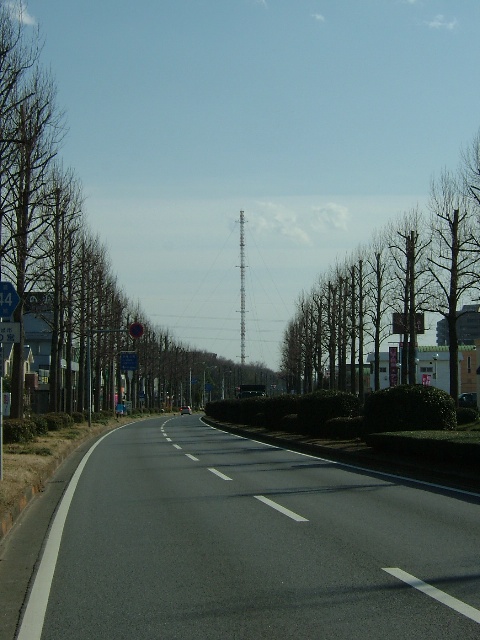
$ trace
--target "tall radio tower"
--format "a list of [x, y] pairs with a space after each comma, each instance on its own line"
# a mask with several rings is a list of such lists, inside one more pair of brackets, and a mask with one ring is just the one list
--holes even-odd
[[240, 211], [240, 272], [241, 286], [240, 290], [241, 294], [241, 308], [240, 312], [241, 316], [241, 364], [245, 365], [245, 316], [245, 270], [246, 267], [245, 262], [245, 243], [244, 226], [245, 222], [244, 215], [244, 211]]

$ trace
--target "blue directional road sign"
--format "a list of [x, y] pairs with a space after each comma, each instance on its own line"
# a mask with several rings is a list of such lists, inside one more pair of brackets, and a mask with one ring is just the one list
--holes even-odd
[[19, 303], [20, 299], [18, 294], [15, 288], [12, 283], [8, 282], [0, 282], [0, 317], [3, 319], [9, 319], [12, 315]]
[[124, 371], [133, 371], [137, 370], [138, 366], [137, 352], [120, 352], [120, 369]]

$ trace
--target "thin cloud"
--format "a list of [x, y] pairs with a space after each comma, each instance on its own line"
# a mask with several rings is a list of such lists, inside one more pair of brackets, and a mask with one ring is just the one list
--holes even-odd
[[4, 5], [8, 10], [12, 18], [13, 19], [25, 25], [32, 26], [36, 24], [36, 20], [33, 16], [29, 14], [26, 4], [21, 0], [18, 2], [8, 2]]
[[348, 210], [345, 206], [331, 202], [319, 207], [313, 208], [313, 215], [312, 228], [318, 232], [324, 232], [330, 230], [348, 231], [348, 225], [350, 217]]
[[283, 207], [279, 207], [271, 202], [262, 202], [259, 205], [264, 212], [259, 215], [254, 215], [249, 217], [251, 223], [257, 233], [283, 236], [292, 240], [297, 244], [308, 245], [313, 244], [308, 229], [304, 229], [299, 222], [297, 214]]
[[447, 20], [443, 14], [437, 14], [434, 19], [430, 21], [426, 21], [425, 23], [429, 28], [436, 29], [443, 29], [452, 30], [457, 27], [458, 22], [456, 18], [450, 21]]
[[316, 21], [321, 22], [325, 22], [325, 18], [323, 15], [316, 13], [317, 14], [312, 14], [312, 16]]
[[349, 211], [346, 207], [333, 202], [317, 207], [312, 207], [310, 211], [299, 214], [270, 202], [263, 202], [258, 204], [263, 211], [258, 215], [249, 216], [250, 221], [255, 230], [259, 234], [279, 235], [288, 238], [298, 245], [310, 246], [315, 243], [315, 236], [320, 233], [324, 235], [330, 232], [347, 232], [350, 219]]

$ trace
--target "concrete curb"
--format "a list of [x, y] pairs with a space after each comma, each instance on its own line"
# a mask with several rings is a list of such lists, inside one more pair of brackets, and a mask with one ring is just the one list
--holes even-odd
[[219, 422], [204, 416], [204, 422], [214, 427], [273, 445], [312, 455], [336, 462], [365, 468], [373, 472], [386, 473], [400, 476], [413, 480], [435, 484], [467, 492], [480, 493], [480, 472], [471, 467], [457, 467], [432, 463], [424, 463], [417, 459], [405, 457], [394, 457], [376, 452], [372, 449], [365, 451], [343, 451], [336, 447], [309, 441], [303, 441], [286, 433], [280, 437], [269, 434], [267, 430], [261, 431], [257, 428], [250, 428], [246, 426]]

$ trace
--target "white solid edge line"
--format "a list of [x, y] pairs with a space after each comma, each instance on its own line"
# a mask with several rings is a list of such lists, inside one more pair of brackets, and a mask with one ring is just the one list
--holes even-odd
[[23, 617], [20, 624], [20, 629], [16, 640], [40, 640], [41, 636], [52, 583], [64, 527], [71, 502], [81, 475], [90, 456], [98, 445], [107, 437], [119, 430], [134, 423], [128, 423], [109, 432], [94, 443], [84, 456], [71, 479], [59, 505], [49, 532], [42, 556], [27, 603]]
[[269, 499], [264, 496], [260, 495], [256, 495], [253, 497], [276, 510], [285, 515], [298, 522], [308, 522], [308, 519], [305, 518]]
[[[322, 457], [318, 455], [306, 453], [289, 449], [280, 445], [275, 445], [245, 437], [238, 436], [256, 443], [265, 445], [267, 447], [273, 447], [305, 457], [314, 459], [340, 467], [353, 470], [366, 472], [381, 477], [390, 478], [397, 480], [408, 481], [409, 483], [441, 490], [479, 498], [480, 493], [461, 489], [445, 485], [420, 480], [406, 476], [384, 472], [370, 468], [330, 459]], [[216, 427], [211, 427], [223, 433], [229, 433], [237, 438], [236, 434], [229, 432]]]
[[191, 454], [185, 454], [188, 458], [194, 461], [198, 461], [200, 460]]
[[231, 478], [219, 471], [214, 468], [208, 468], [209, 471], [217, 476], [222, 479], [228, 481], [232, 481], [232, 478]]
[[477, 623], [480, 623], [480, 611], [429, 584], [398, 568], [383, 568], [384, 571], [421, 592], [443, 604], [454, 610]]

